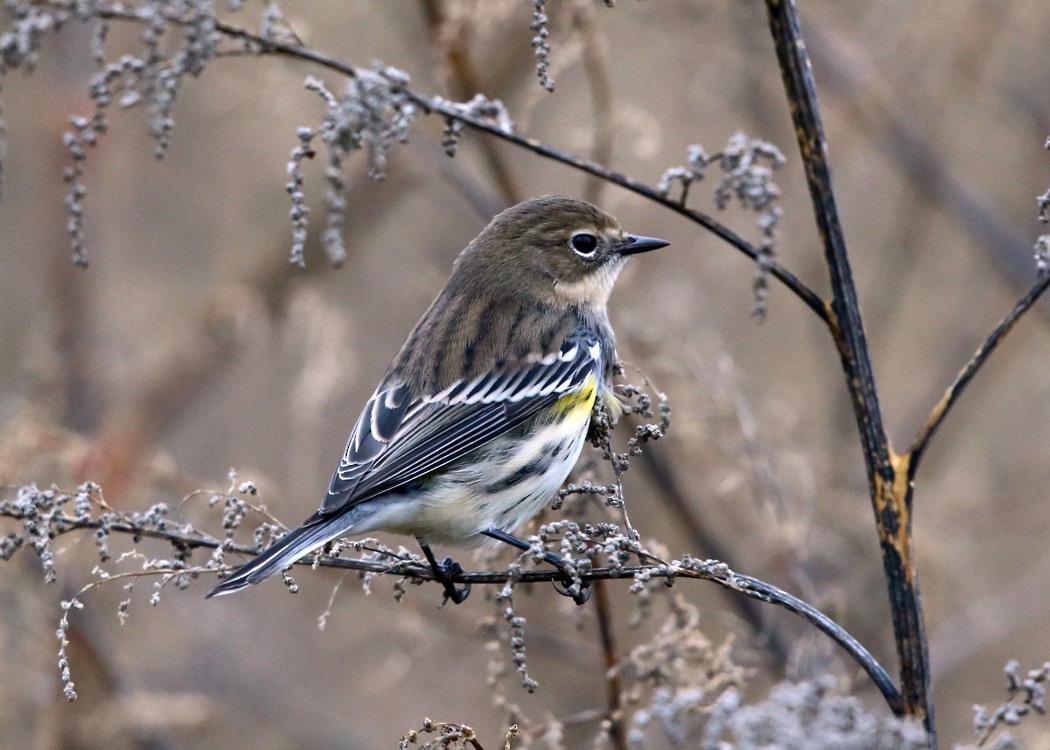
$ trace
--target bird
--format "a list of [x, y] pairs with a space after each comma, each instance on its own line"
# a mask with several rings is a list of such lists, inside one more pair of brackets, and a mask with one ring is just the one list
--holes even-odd
[[[615, 281], [630, 256], [668, 246], [666, 240], [627, 233], [613, 216], [584, 201], [564, 196], [546, 196], [524, 201], [501, 212], [458, 254], [447, 282], [407, 338], [356, 421], [318, 511], [220, 582], [207, 597], [229, 594], [265, 580], [337, 538], [383, 530], [416, 538], [447, 600], [465, 601], [470, 584], [457, 589], [451, 579], [464, 571], [450, 558], [437, 561], [430, 544], [469, 548], [496, 540], [526, 551], [531, 546], [512, 532], [536, 516], [566, 480], [585, 444], [596, 398], [603, 400], [615, 416], [621, 409], [611, 385], [617, 346], [606, 308]], [[587, 595], [579, 586], [570, 594], [571, 576], [560, 590], [582, 604]], [[548, 552], [545, 559], [560, 568], [561, 558]]]

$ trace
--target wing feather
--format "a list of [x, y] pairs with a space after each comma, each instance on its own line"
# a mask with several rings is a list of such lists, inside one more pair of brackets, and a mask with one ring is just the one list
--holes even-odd
[[342, 510], [413, 481], [443, 467], [502, 434], [517, 427], [567, 393], [583, 387], [588, 377], [602, 373], [602, 351], [594, 337], [579, 329], [558, 351], [540, 360], [454, 383], [435, 395], [410, 399], [408, 387], [401, 383], [384, 383], [369, 401], [355, 425], [342, 460], [334, 475], [320, 511], [324, 515]]

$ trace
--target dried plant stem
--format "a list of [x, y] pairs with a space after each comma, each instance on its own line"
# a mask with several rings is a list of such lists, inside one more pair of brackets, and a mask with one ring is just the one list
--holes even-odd
[[899, 457], [893, 453], [883, 422], [872, 362], [863, 327], [858, 300], [831, 181], [826, 142], [808, 53], [800, 29], [798, 13], [793, 0], [767, 0], [766, 4], [782, 77], [798, 140], [832, 286], [828, 325], [839, 352], [861, 440], [888, 588], [899, 661], [903, 714], [923, 722], [932, 747], [937, 746], [930, 685], [927, 641], [914, 556], [910, 509], [911, 491]]
[[613, 631], [613, 619], [608, 590], [603, 580], [593, 583], [595, 605], [605, 670], [607, 718], [610, 723], [609, 736], [614, 750], [628, 750], [621, 714], [621, 686], [619, 674], [616, 669], [619, 659], [616, 651], [615, 638]]
[[830, 180], [825, 141], [809, 62], [793, 0], [767, 0], [770, 22], [815, 209], [833, 289], [831, 332], [839, 349], [863, 445], [889, 592], [901, 669], [901, 686], [904, 714], [922, 720], [933, 748], [936, 744], [926, 636], [912, 538], [911, 515], [914, 475], [926, 446], [952, 405], [1002, 338], [1045, 289], [1049, 280], [1040, 278], [980, 348], [939, 401], [908, 452], [896, 456], [883, 426], [871, 361]]
[[[830, 637], [869, 675], [891, 708], [899, 713], [901, 697], [888, 674], [873, 656], [848, 632], [813, 606], [773, 585], [756, 578], [736, 573], [723, 563], [711, 560], [702, 561], [686, 557], [681, 561], [666, 561], [640, 550], [644, 565], [579, 569], [578, 574], [582, 581], [631, 580], [640, 575], [659, 578], [705, 580], [759, 601], [776, 605], [796, 614]], [[97, 519], [60, 515], [54, 518], [54, 532], [57, 536], [83, 529], [96, 530], [104, 526], [108, 532], [163, 540], [174, 544], [180, 549], [213, 549], [222, 546], [226, 551], [254, 555], [260, 550], [249, 545], [235, 544], [200, 532], [188, 533], [175, 528], [162, 530], [118, 518]], [[311, 555], [302, 559], [297, 565], [338, 568], [376, 574], [390, 573], [427, 581], [434, 581], [433, 570], [422, 562], [396, 559], [391, 562]], [[558, 581], [563, 574], [554, 568], [517, 571], [463, 572], [450, 577], [456, 583], [503, 585], [512, 580], [525, 583]], [[213, 571], [202, 566], [179, 571], [194, 576]], [[21, 517], [0, 508], [0, 516]]]
[[[647, 184], [619, 173], [591, 160], [581, 158], [528, 137], [522, 136], [493, 122], [478, 118], [456, 109], [452, 104], [437, 97], [427, 97], [407, 87], [404, 91], [406, 98], [427, 112], [435, 112], [475, 130], [484, 132], [538, 155], [595, 176], [607, 182], [636, 193], [696, 223], [755, 261], [760, 257], [760, 250], [733, 231], [707, 214], [688, 207]], [[261, 54], [271, 54], [303, 60], [350, 77], [358, 76], [358, 67], [310, 48], [268, 39], [223, 21], [216, 20], [215, 29], [226, 36], [252, 46]], [[770, 259], [767, 264], [770, 273], [807, 305], [820, 319], [829, 322], [831, 318], [821, 297], [785, 267]], [[98, 8], [94, 15], [99, 19], [142, 23], [141, 19], [129, 9], [115, 6], [108, 8]], [[43, 7], [71, 10], [70, 3], [51, 0], [40, 0], [37, 4]], [[171, 24], [189, 27], [190, 21], [173, 15], [167, 19]]]
[[1015, 323], [1050, 286], [1050, 278], [1041, 275], [1002, 320], [947, 389], [908, 450], [900, 456], [894, 452], [882, 421], [875, 379], [832, 187], [826, 146], [807, 48], [802, 38], [794, 0], [767, 0], [770, 25], [796, 130], [830, 276], [833, 294], [826, 323], [838, 348], [863, 447], [890, 600], [900, 666], [902, 712], [923, 722], [932, 749], [936, 747], [936, 739], [927, 643], [912, 537], [913, 480], [927, 445], [963, 391]]
[[949, 412], [972, 380], [994, 351], [1019, 320], [1034, 304], [1050, 286], [1050, 273], [1039, 277], [984, 341], [946, 390], [919, 431], [906, 455], [910, 457], [908, 464], [908, 477], [913, 478], [928, 445]]

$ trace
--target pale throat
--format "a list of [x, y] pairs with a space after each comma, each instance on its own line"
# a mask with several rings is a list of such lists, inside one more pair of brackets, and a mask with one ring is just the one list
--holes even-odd
[[611, 263], [607, 263], [580, 280], [570, 282], [564, 281], [555, 281], [554, 290], [556, 295], [568, 302], [603, 308], [607, 303], [616, 280], [625, 263], [625, 259], [620, 258]]

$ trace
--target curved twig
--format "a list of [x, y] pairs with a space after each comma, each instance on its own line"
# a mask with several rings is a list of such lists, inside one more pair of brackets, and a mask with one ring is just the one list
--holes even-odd
[[725, 583], [717, 579], [707, 579], [757, 600], [777, 605], [798, 615], [830, 637], [852, 657], [870, 677], [880, 691], [891, 710], [897, 715], [901, 715], [904, 709], [903, 700], [891, 677], [865, 648], [849, 633], [823, 613], [806, 602], [776, 587], [750, 576], [733, 574], [733, 580]]
[[1043, 273], [989, 335], [961, 370], [932, 410], [930, 415], [920, 429], [908, 452], [910, 456], [908, 479], [913, 478], [929, 443], [947, 415], [979, 370], [985, 364], [992, 353], [1020, 319], [1050, 286], [1050, 274]]
[[[448, 102], [436, 97], [429, 97], [407, 88], [402, 91], [408, 99], [427, 113], [435, 112], [462, 123], [467, 127], [488, 134], [536, 154], [584, 172], [642, 196], [698, 224], [756, 262], [760, 251], [745, 239], [709, 215], [671, 199], [652, 186], [612, 170], [597, 162], [581, 158], [533, 139], [504, 129], [495, 123], [472, 116], [455, 108]], [[309, 48], [290, 43], [268, 39], [216, 18], [215, 29], [229, 38], [241, 41], [262, 54], [270, 54], [307, 61], [349, 77], [358, 77], [358, 68], [346, 62]], [[763, 260], [772, 275], [800, 299], [822, 320], [830, 326], [833, 319], [823, 299], [791, 272], [774, 260]], [[95, 8], [94, 15], [100, 19], [142, 23], [143, 19], [126, 7]], [[41, 6], [71, 10], [70, 3], [41, 0]], [[179, 26], [190, 26], [191, 22], [180, 17], [167, 15], [165, 20]]]
[[[867, 673], [895, 713], [900, 713], [903, 705], [901, 696], [887, 672], [859, 641], [817, 608], [777, 587], [753, 577], [736, 573], [720, 561], [685, 558], [668, 562], [641, 552], [652, 564], [619, 567], [579, 568], [578, 573], [582, 581], [637, 579], [639, 575], [667, 579], [669, 583], [676, 578], [705, 580], [753, 599], [781, 607], [797, 615], [831, 638]], [[79, 530], [96, 530], [104, 528], [110, 533], [122, 533], [137, 538], [152, 538], [166, 541], [180, 548], [223, 549], [248, 555], [257, 554], [260, 550], [249, 545], [237, 544], [198, 531], [188, 532], [177, 528], [160, 530], [124, 519], [100, 519], [62, 515], [54, 519], [55, 534], [59, 535]], [[376, 574], [392, 573], [424, 581], [435, 581], [433, 571], [424, 561], [402, 560], [387, 562], [320, 555], [303, 558], [298, 565], [336, 568]], [[562, 573], [554, 568], [517, 571], [495, 571], [463, 572], [452, 576], [453, 582], [475, 584], [504, 584], [512, 580], [524, 583], [557, 581]], [[0, 517], [22, 517], [0, 507]], [[195, 567], [182, 572], [196, 576], [206, 569]]]

